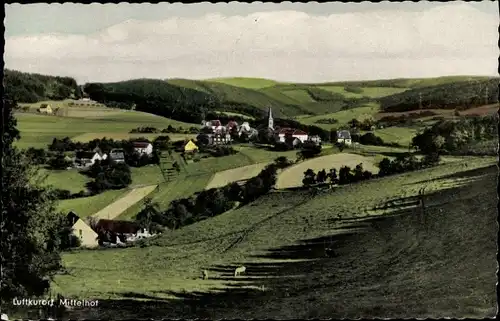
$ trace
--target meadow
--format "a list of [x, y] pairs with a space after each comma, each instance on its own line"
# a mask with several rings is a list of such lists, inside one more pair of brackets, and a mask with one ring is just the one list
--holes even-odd
[[[70, 107], [70, 110], [75, 109], [81, 112], [79, 117], [71, 117], [47, 115], [28, 113], [15, 113], [21, 135], [21, 139], [15, 143], [18, 148], [26, 148], [30, 147], [41, 148], [47, 148], [47, 145], [51, 143], [54, 137], [59, 138], [69, 137], [82, 141], [87, 141], [92, 139], [112, 136], [117, 139], [125, 139], [129, 137], [139, 137], [148, 136], [148, 134], [130, 134], [129, 132], [137, 127], [148, 126], [160, 129], [166, 128], [170, 125], [177, 127], [181, 126], [186, 129], [193, 126], [198, 127], [200, 125], [184, 123], [158, 116], [141, 112], [131, 111], [119, 111], [109, 108], [100, 108], [97, 113], [90, 111], [82, 111], [81, 107]], [[185, 137], [193, 137], [193, 135], [175, 134], [168, 134], [175, 136], [176, 139], [182, 139]], [[150, 138], [156, 137], [161, 134], [152, 134]], [[87, 110], [87, 107], [82, 108]]]
[[120, 190], [109, 190], [99, 194], [93, 196], [87, 197], [64, 200], [59, 201], [57, 206], [57, 210], [64, 213], [68, 213], [69, 211], [73, 211], [78, 214], [78, 216], [82, 218], [93, 215], [107, 206], [112, 203], [116, 201], [128, 193], [130, 191], [127, 189], [122, 189]]
[[121, 215], [122, 213], [135, 204], [140, 202], [143, 198], [147, 196], [153, 191], [157, 188], [157, 184], [144, 187], [136, 188], [131, 190], [120, 198], [93, 215], [97, 218], [108, 219], [113, 219]]
[[325, 169], [328, 173], [331, 168], [337, 169], [337, 174], [341, 166], [348, 166], [354, 169], [356, 165], [362, 163], [364, 170], [367, 170], [373, 173], [378, 173], [378, 169], [374, 164], [373, 158], [351, 153], [337, 153], [335, 154], [318, 157], [305, 161], [299, 163], [284, 170], [278, 177], [276, 185], [276, 188], [281, 189], [302, 186], [302, 180], [304, 177], [304, 173], [307, 169], [311, 169], [317, 173], [319, 171]]
[[[496, 185], [496, 158], [467, 158], [467, 168], [462, 162], [444, 164], [437, 167], [337, 188], [333, 191], [313, 196], [306, 192], [278, 192], [269, 194], [246, 206], [168, 233], [150, 241], [151, 247], [95, 251], [77, 251], [63, 255], [71, 275], [57, 275], [55, 289], [70, 297], [100, 298], [100, 310], [72, 311], [74, 316], [95, 312], [94, 317], [152, 317], [159, 315], [170, 317], [251, 318], [397, 317], [410, 315], [418, 317], [489, 316], [495, 314], [496, 254], [496, 201], [493, 193]], [[424, 222], [419, 219], [418, 208], [406, 206], [422, 186], [427, 186], [427, 209]], [[247, 275], [235, 279], [230, 276], [236, 263], [247, 265]], [[325, 257], [325, 246], [335, 247], [335, 258]], [[210, 280], [201, 280], [201, 269], [209, 269]]]

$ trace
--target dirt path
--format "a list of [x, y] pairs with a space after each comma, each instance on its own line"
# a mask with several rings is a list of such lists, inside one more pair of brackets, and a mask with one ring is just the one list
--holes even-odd
[[121, 198], [106, 207], [93, 215], [94, 217], [104, 219], [113, 219], [117, 217], [130, 207], [141, 200], [155, 189], [157, 185], [144, 186], [146, 187], [135, 188]]

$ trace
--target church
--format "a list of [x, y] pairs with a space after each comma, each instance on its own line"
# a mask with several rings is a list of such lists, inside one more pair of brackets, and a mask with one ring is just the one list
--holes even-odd
[[309, 137], [307, 133], [301, 130], [287, 127], [276, 129], [274, 127], [274, 121], [271, 108], [269, 108], [268, 113], [268, 127], [273, 131], [274, 137], [277, 142], [285, 143], [287, 138], [292, 138], [293, 146], [297, 145], [299, 143], [303, 143], [308, 140]]

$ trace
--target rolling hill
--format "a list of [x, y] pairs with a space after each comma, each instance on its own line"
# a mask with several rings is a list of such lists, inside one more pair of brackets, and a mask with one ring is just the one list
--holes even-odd
[[[244, 207], [185, 227], [151, 240], [149, 246], [107, 251], [81, 251], [65, 254], [64, 261], [71, 274], [57, 276], [55, 289], [69, 297], [100, 298], [100, 309], [76, 309], [69, 312], [69, 317], [91, 316], [95, 318], [118, 317], [190, 317], [216, 319], [225, 318], [303, 318], [422, 317], [492, 317], [496, 311], [496, 239], [497, 235], [495, 190], [497, 174], [494, 158], [468, 158], [466, 168], [463, 161], [447, 163], [433, 168], [342, 187], [334, 191], [314, 196], [307, 192], [279, 192], [271, 193]], [[421, 186], [427, 186], [425, 215], [412, 203]], [[231, 275], [236, 265], [247, 265], [247, 275], [235, 278]], [[201, 269], [209, 269], [209, 280], [200, 279]], [[333, 248], [333, 254], [325, 254], [326, 248]]]

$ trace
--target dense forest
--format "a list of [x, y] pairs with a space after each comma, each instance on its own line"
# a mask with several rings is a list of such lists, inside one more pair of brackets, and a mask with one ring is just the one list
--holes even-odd
[[5, 69], [4, 72], [4, 86], [5, 94], [20, 103], [33, 103], [45, 100], [61, 100], [71, 98], [78, 99], [83, 95], [75, 79], [68, 77], [49, 76], [40, 74], [28, 73]]
[[385, 112], [402, 112], [420, 109], [457, 109], [462, 110], [484, 105], [498, 102], [499, 88], [498, 90], [499, 79], [463, 81], [408, 90], [400, 93], [384, 97], [379, 99], [381, 109]]

